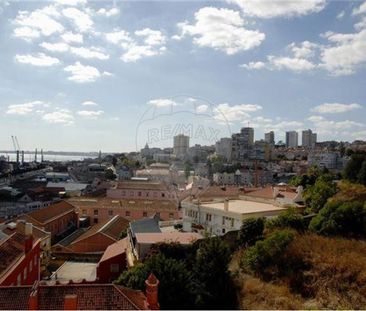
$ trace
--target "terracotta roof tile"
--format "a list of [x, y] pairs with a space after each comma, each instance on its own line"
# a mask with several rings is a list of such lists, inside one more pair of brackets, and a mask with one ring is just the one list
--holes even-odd
[[25, 219], [26, 218], [30, 220], [33, 219], [38, 222], [41, 223], [46, 223], [50, 220], [65, 213], [72, 211], [76, 208], [75, 207], [69, 203], [65, 201], [61, 201], [61, 202], [56, 203], [44, 208], [29, 213], [25, 215]]
[[0, 276], [8, 270], [12, 265], [16, 261], [23, 255], [24, 251], [24, 236], [17, 232], [16, 232], [7, 238], [1, 240], [0, 249]]
[[140, 189], [147, 190], [162, 190], [162, 191], [166, 190], [166, 188], [163, 184], [159, 182], [143, 181], [121, 181], [123, 182], [118, 182], [117, 187], [119, 189], [132, 189], [136, 190]]
[[27, 310], [28, 308], [28, 300], [32, 289], [31, 286], [4, 287], [0, 286], [0, 310]]

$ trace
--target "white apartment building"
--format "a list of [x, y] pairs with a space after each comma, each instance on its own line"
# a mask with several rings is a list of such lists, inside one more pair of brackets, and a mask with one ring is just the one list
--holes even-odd
[[323, 152], [319, 153], [310, 153], [308, 156], [308, 165], [315, 165], [321, 168], [325, 167], [329, 169], [342, 169], [344, 164], [344, 162], [340, 156], [339, 153], [333, 152]]
[[186, 157], [189, 147], [189, 136], [183, 135], [184, 134], [180, 134], [174, 137], [173, 152], [176, 157], [180, 159], [184, 159]]
[[295, 131], [288, 131], [290, 132], [286, 132], [286, 147], [290, 148], [294, 148], [298, 147], [298, 133]]
[[278, 215], [287, 208], [281, 207], [271, 203], [265, 203], [257, 201], [251, 201], [239, 199], [228, 200], [227, 198], [223, 200], [215, 200], [208, 202], [191, 201], [187, 202], [182, 202], [183, 212], [183, 230], [187, 232], [196, 231], [205, 231], [210, 234], [220, 236], [230, 231], [239, 230], [244, 219], [254, 217], [265, 217], [270, 218]]

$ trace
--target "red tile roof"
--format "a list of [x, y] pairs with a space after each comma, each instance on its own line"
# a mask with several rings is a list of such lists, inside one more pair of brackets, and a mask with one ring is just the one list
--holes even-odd
[[68, 212], [75, 210], [75, 207], [71, 204], [65, 201], [61, 201], [61, 202], [56, 203], [49, 206], [29, 213], [24, 216], [24, 217], [30, 221], [32, 220], [32, 219], [41, 224], [47, 223], [47, 222]]
[[146, 298], [142, 291], [137, 291], [112, 284], [68, 284], [66, 285], [56, 285], [50, 286], [44, 285], [40, 285], [34, 290], [32, 286], [12, 287], [0, 287], [0, 309], [12, 309], [23, 310], [28, 309], [28, 300], [31, 293], [38, 295], [38, 310], [60, 310], [64, 309], [64, 299], [66, 295], [77, 295], [77, 310], [136, 310], [147, 309]]
[[0, 241], [0, 277], [23, 255], [24, 251], [24, 236], [17, 232], [15, 232], [10, 236]]
[[163, 183], [152, 181], [121, 181], [123, 182], [118, 182], [117, 187], [117, 189], [136, 190], [142, 189], [143, 190], [158, 190], [163, 191], [167, 190]]

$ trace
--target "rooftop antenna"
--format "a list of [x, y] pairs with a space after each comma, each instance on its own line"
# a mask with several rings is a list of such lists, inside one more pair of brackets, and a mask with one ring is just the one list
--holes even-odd
[[44, 162], [43, 149], [41, 149], [41, 163], [43, 163]]
[[37, 153], [37, 147], [35, 150], [35, 163], [37, 163], [37, 155], [38, 151]]

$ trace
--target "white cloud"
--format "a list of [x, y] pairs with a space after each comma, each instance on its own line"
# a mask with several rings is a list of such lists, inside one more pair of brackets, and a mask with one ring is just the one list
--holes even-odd
[[98, 104], [92, 101], [86, 101], [81, 104], [84, 106], [98, 106]]
[[75, 6], [78, 5], [83, 5], [87, 3], [87, 0], [54, 0], [55, 2], [60, 4], [63, 5]]
[[123, 30], [115, 29], [113, 32], [105, 33], [105, 36], [106, 40], [114, 44], [119, 44], [123, 47], [128, 47], [133, 41], [128, 32]]
[[166, 107], [177, 106], [178, 104], [174, 101], [170, 99], [158, 98], [160, 99], [156, 99], [148, 101], [147, 104], [150, 105], [157, 107]]
[[315, 52], [315, 48], [316, 50], [318, 47], [318, 45], [314, 43], [308, 41], [304, 41], [298, 44], [297, 44], [293, 42], [288, 47], [292, 52], [295, 58], [306, 58], [306, 59], [311, 57], [314, 56]]
[[120, 11], [118, 8], [105, 9], [107, 8], [102, 8], [97, 11], [97, 15], [106, 16], [104, 17], [109, 17], [117, 15], [121, 12]]
[[152, 49], [151, 46], [143, 45], [132, 45], [134, 46], [129, 47], [127, 51], [121, 57], [121, 59], [125, 62], [134, 62], [144, 57], [147, 57], [156, 55], [160, 53], [159, 50]]
[[97, 69], [97, 68], [90, 66], [81, 64], [80, 62], [76, 62], [74, 65], [70, 65], [64, 68], [64, 71], [71, 73], [71, 76], [68, 77], [68, 80], [75, 82], [80, 83], [94, 82], [95, 81], [103, 76], [108, 76], [112, 75], [108, 72], [102, 72]]
[[256, 62], [250, 62], [247, 64], [243, 64], [238, 67], [244, 68], [250, 70], [256, 70], [265, 68], [266, 64], [264, 62], [260, 61]]
[[365, 14], [366, 12], [366, 1], [362, 3], [359, 7], [354, 9], [352, 13], [354, 15]]
[[279, 57], [269, 56], [268, 59], [271, 65], [272, 65], [277, 69], [288, 69], [297, 72], [308, 71], [314, 69], [316, 66], [308, 60], [299, 58], [281, 57]]
[[31, 27], [17, 27], [19, 28], [15, 28], [13, 34], [16, 37], [21, 38], [27, 41], [30, 41], [35, 38], [39, 38], [40, 36], [40, 31], [35, 29]]
[[70, 125], [74, 123], [74, 117], [71, 111], [67, 109], [59, 109], [56, 111], [44, 114], [42, 118], [45, 121], [49, 123], [61, 124], [66, 125]]
[[62, 34], [61, 37], [65, 42], [70, 43], [83, 43], [83, 35], [79, 33], [65, 32], [67, 33]]
[[65, 43], [60, 42], [58, 43], [53, 43], [43, 42], [39, 45], [49, 51], [54, 52], [64, 52], [68, 51], [69, 47], [69, 45]]
[[15, 61], [19, 63], [29, 64], [35, 66], [43, 67], [47, 67], [59, 64], [60, 63], [59, 59], [45, 55], [44, 53], [39, 53], [35, 55], [28, 54], [22, 55], [18, 55], [20, 54], [15, 55]]
[[73, 7], [69, 8], [66, 8], [62, 10], [62, 14], [66, 17], [73, 21], [73, 22], [81, 33], [89, 30], [93, 27], [93, 22], [90, 15], [87, 13], [83, 11]]
[[348, 75], [355, 73], [358, 67], [366, 62], [366, 29], [364, 29], [359, 32], [350, 34], [330, 33], [326, 33], [324, 36], [333, 44], [323, 47], [321, 54], [321, 62], [320, 66], [328, 71], [335, 76]]
[[202, 104], [196, 107], [196, 112], [199, 113], [203, 113], [207, 112], [208, 108], [208, 105], [204, 104]]
[[218, 105], [213, 109], [214, 111], [214, 119], [215, 119], [220, 122], [228, 122], [230, 123], [236, 121], [242, 121], [246, 118], [250, 118], [248, 112], [254, 112], [262, 109], [262, 107], [258, 105], [247, 104], [235, 105], [231, 106], [227, 103], [223, 103]]
[[145, 38], [144, 40], [145, 44], [150, 45], [164, 45], [166, 41], [166, 38], [161, 31], [155, 30], [153, 30], [149, 28], [146, 28], [141, 30], [135, 31], [135, 35], [137, 36], [141, 36]]
[[109, 55], [104, 53], [100, 48], [92, 47], [88, 48], [82, 47], [71, 47], [70, 49], [71, 53], [86, 59], [93, 59], [93, 58], [101, 60], [105, 60], [109, 59], [110, 56]]
[[53, 6], [47, 6], [41, 9], [38, 9], [32, 12], [26, 11], [19, 11], [18, 14], [13, 22], [14, 24], [19, 26], [28, 27], [27, 29], [17, 30], [14, 34], [16, 33], [19, 38], [23, 32], [26, 38], [29, 38], [29, 34], [35, 35], [36, 30], [45, 36], [49, 36], [55, 33], [61, 33], [64, 31], [64, 27], [57, 21], [53, 18], [59, 16], [57, 9]]
[[77, 114], [84, 118], [91, 119], [96, 119], [105, 112], [101, 110], [96, 111], [90, 110], [84, 110], [82, 111], [78, 111]]
[[335, 113], [342, 113], [362, 108], [360, 104], [354, 103], [349, 104], [335, 103], [325, 103], [320, 105], [319, 105], [311, 109], [313, 112], [322, 113], [320, 114]]
[[190, 24], [187, 22], [177, 24], [181, 31], [180, 38], [189, 35], [193, 37], [193, 42], [200, 47], [210, 47], [216, 50], [223, 51], [229, 55], [248, 50], [260, 45], [265, 38], [265, 34], [255, 30], [249, 30], [244, 27], [245, 22], [241, 17], [239, 12], [224, 8], [204, 7], [195, 13], [195, 24]]
[[227, 2], [235, 4], [239, 6], [243, 10], [244, 14], [251, 16], [262, 18], [286, 17], [290, 17], [306, 15], [311, 13], [315, 13], [319, 12], [324, 8], [326, 4], [326, 0], [280, 0], [276, 1], [264, 0], [227, 0]]
[[311, 122], [312, 122], [315, 127], [315, 130], [319, 132], [320, 133], [339, 133], [336, 131], [338, 131], [357, 128], [364, 127], [365, 125], [361, 123], [349, 120], [338, 121], [328, 120], [323, 117], [316, 116], [312, 116], [307, 119]]
[[343, 9], [341, 12], [337, 14], [336, 18], [339, 20], [343, 19], [344, 15], [345, 17], [345, 12]]
[[30, 102], [22, 104], [17, 104], [9, 105], [6, 112], [7, 114], [26, 115], [35, 112], [35, 109], [39, 107], [46, 107], [49, 105], [41, 101], [34, 101]]

